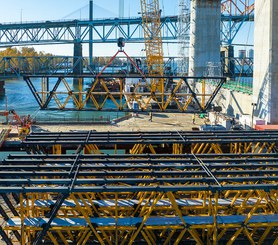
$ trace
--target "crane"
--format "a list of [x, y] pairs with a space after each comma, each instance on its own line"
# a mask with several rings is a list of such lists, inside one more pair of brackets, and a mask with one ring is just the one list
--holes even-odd
[[32, 121], [30, 115], [27, 116], [22, 119], [20, 117], [15, 111], [14, 109], [13, 109], [8, 112], [8, 113], [13, 115], [13, 119], [15, 120], [17, 124], [20, 129], [18, 130], [18, 134], [20, 138], [25, 138], [27, 134], [29, 134], [31, 127]]
[[[163, 50], [161, 30], [161, 21], [160, 23], [161, 12], [159, 8], [159, 0], [141, 0], [142, 25], [144, 32], [145, 45], [146, 55], [146, 59], [149, 75], [158, 76], [163, 76], [164, 72], [163, 55]], [[164, 83], [164, 79], [151, 79], [151, 92], [155, 93], [157, 89], [162, 95], [162, 102], [163, 104]]]

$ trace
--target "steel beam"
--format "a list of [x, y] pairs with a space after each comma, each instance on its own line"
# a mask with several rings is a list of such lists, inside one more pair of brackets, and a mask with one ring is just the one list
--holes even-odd
[[[81, 33], [80, 40], [84, 43], [90, 43], [90, 30], [92, 30], [93, 38], [94, 38], [93, 42], [98, 43], [109, 42], [116, 43], [117, 39], [114, 34], [118, 32], [129, 42], [144, 42], [144, 38], [142, 35], [142, 18], [126, 18], [120, 19], [116, 18], [114, 19], [80, 20], [56, 21], [49, 21], [33, 23], [24, 23], [0, 24], [0, 47], [6, 47], [12, 45], [16, 45], [45, 44], [73, 43], [76, 38], [75, 33]], [[221, 19], [222, 23], [232, 23], [231, 28], [227, 30], [223, 27], [223, 41], [231, 43], [238, 32], [242, 24], [237, 24], [240, 23], [249, 22], [254, 20], [254, 15], [252, 14], [235, 16], [228, 14], [223, 14]], [[161, 17], [161, 31], [164, 42], [177, 39], [178, 31], [177, 22], [178, 24], [178, 16], [167, 16], [165, 17]]]

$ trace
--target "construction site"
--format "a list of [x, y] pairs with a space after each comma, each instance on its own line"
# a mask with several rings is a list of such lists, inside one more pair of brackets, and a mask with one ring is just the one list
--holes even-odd
[[[28, 71], [13, 57], [3, 58], [0, 62], [0, 80], [8, 80], [14, 74], [25, 82], [40, 111], [48, 113], [86, 112], [97, 116], [99, 120], [82, 121], [79, 117], [62, 123], [39, 120], [30, 114], [21, 116], [17, 109], [8, 108], [0, 112], [0, 117], [4, 118], [1, 125], [0, 150], [5, 155], [0, 162], [0, 244], [16, 245], [31, 244], [77, 245], [94, 244], [108, 245], [143, 244], [153, 245], [202, 244], [224, 245], [269, 244], [278, 245], [278, 111], [277, 80], [278, 66], [276, 60], [278, 33], [276, 24], [278, 7], [277, 0], [221, 0], [179, 0], [178, 16], [161, 17], [160, 0], [140, 0], [140, 20], [145, 48], [145, 58], [131, 57], [125, 50], [130, 40], [119, 32], [115, 42], [115, 51], [104, 65], [98, 66], [93, 58], [93, 44], [98, 24], [93, 18], [93, 1], [89, 0], [89, 19], [59, 22], [45, 22], [37, 24], [0, 24], [0, 47], [14, 45], [12, 39], [6, 38], [20, 28], [22, 36], [17, 45], [32, 45], [27, 29], [35, 36], [37, 28], [44, 28], [49, 33], [56, 28], [55, 42], [64, 35], [57, 29], [67, 27], [76, 36], [73, 41], [74, 57], [70, 59], [60, 59], [59, 68], [53, 72], [43, 64], [38, 70]], [[238, 61], [252, 79], [252, 88], [243, 83], [234, 87], [233, 80], [238, 69], [232, 45], [223, 45], [222, 21], [230, 23], [230, 36], [236, 28], [241, 28], [241, 23], [254, 21], [254, 58], [239, 57]], [[178, 33], [176, 37], [180, 55], [177, 62], [163, 56], [164, 35], [162, 25], [163, 20], [175, 21]], [[82, 34], [87, 32], [90, 56], [87, 60], [82, 57]], [[125, 29], [125, 20], [116, 18], [116, 26]], [[115, 118], [102, 116], [117, 113]], [[119, 0], [119, 11], [124, 1]], [[254, 71], [248, 73], [250, 65]], [[2, 61], [5, 69], [1, 70]]]

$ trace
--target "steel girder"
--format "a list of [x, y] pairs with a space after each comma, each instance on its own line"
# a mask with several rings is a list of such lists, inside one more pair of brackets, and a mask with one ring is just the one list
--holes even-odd
[[[84, 43], [92, 42], [97, 43], [101, 43], [105, 42], [116, 43], [119, 36], [124, 37], [129, 42], [144, 42], [142, 27], [142, 18], [130, 18], [120, 19], [116, 18], [114, 19], [100, 19], [91, 21], [87, 20], [57, 21], [49, 21], [34, 23], [26, 23], [4, 24], [0, 25], [0, 47], [10, 46], [11, 45], [22, 45], [39, 44], [43, 43], [48, 44], [69, 43], [73, 43], [77, 41]], [[176, 39], [177, 31], [177, 16], [170, 16], [166, 17], [162, 17], [160, 29], [164, 40], [172, 40]], [[94, 40], [89, 40], [89, 31], [92, 28]]]
[[[117, 18], [113, 19], [106, 19], [89, 21], [89, 20], [50, 21], [31, 23], [23, 23], [1, 24], [0, 27], [0, 47], [6, 47], [18, 45], [50, 44], [69, 43], [73, 43], [77, 41], [84, 43], [92, 42], [97, 43], [101, 43], [105, 42], [116, 43], [119, 35], [125, 38], [129, 42], [144, 42], [142, 26], [142, 18], [128, 18], [120, 19]], [[238, 15], [234, 16], [229, 14], [222, 14], [222, 25], [223, 43], [228, 42], [230, 46], [234, 38], [237, 34], [243, 23], [247, 21], [253, 21], [254, 17], [252, 13], [247, 14], [249, 15]], [[178, 16], [168, 16], [164, 17], [161, 17], [161, 24], [160, 28], [164, 42], [176, 40], [178, 35]], [[89, 40], [89, 31], [92, 27], [94, 40]]]
[[[137, 102], [140, 111], [165, 111], [188, 112], [203, 112], [208, 110], [217, 93], [225, 82], [227, 78], [221, 77], [190, 77], [168, 76], [146, 76], [142, 74], [134, 75], [120, 75], [122, 74], [106, 75], [64, 75], [53, 75], [43, 76], [41, 86], [37, 85], [32, 82], [32, 78], [38, 76], [23, 76], [25, 80], [41, 109], [64, 110], [80, 110], [125, 111], [136, 111], [132, 106], [133, 102]], [[192, 82], [205, 81], [205, 83], [212, 83], [216, 86], [214, 90], [211, 94], [207, 91], [198, 92], [193, 90]], [[171, 90], [159, 91], [157, 87], [153, 88], [150, 80], [155, 78], [167, 83], [171, 83], [175, 86]], [[136, 85], [134, 91], [130, 91], [125, 88], [125, 84], [134, 79]], [[83, 87], [83, 78], [88, 78], [92, 79], [92, 85], [87, 89]], [[115, 106], [106, 107], [107, 101], [112, 101]], [[106, 81], [112, 79], [116, 86], [110, 86], [110, 82]], [[78, 79], [78, 85], [72, 81], [73, 78]], [[85, 105], [91, 101], [91, 107]], [[164, 100], [160, 101], [163, 95]]]
[[234, 40], [245, 22], [253, 22], [254, 20], [254, 15], [241, 15], [237, 16], [227, 16], [226, 20], [221, 22], [221, 29], [222, 39], [221, 41], [223, 45], [227, 45], [228, 46], [233, 44]]
[[[278, 154], [273, 153], [250, 154], [195, 154], [175, 155], [171, 154], [155, 155], [148, 154], [138, 155], [73, 155], [10, 155], [1, 165], [0, 176], [11, 176], [17, 176], [12, 179], [0, 178], [0, 193], [7, 191], [20, 194], [20, 200], [17, 206], [6, 205], [13, 213], [7, 211], [2, 214], [6, 221], [2, 227], [4, 233], [3, 237], [12, 243], [19, 242], [23, 244], [38, 244], [42, 241], [57, 244], [66, 244], [70, 242], [78, 244], [111, 244], [115, 241], [119, 244], [152, 244], [187, 243], [209, 244], [216, 243], [229, 244], [246, 241], [261, 244], [265, 243], [269, 244], [277, 242], [278, 211], [277, 164]], [[19, 233], [19, 237], [11, 238], [11, 231]]]
[[[45, 57], [0, 57], [0, 77], [4, 79], [5, 78], [20, 77], [26, 75], [52, 75], [61, 73], [64, 75], [71, 74], [76, 66], [81, 63], [83, 64], [85, 73], [96, 74], [100, 72], [103, 66], [97, 61], [103, 59], [108, 59], [108, 57], [94, 57], [94, 69], [88, 64], [89, 57], [56, 56], [47, 56]], [[253, 77], [253, 58], [233, 58], [223, 57], [221, 61], [225, 76], [238, 77]], [[170, 70], [172, 74], [176, 76], [178, 72], [175, 64], [181, 59], [178, 57], [164, 57], [164, 68], [165, 73]], [[119, 67], [117, 64], [112, 64], [112, 72], [117, 73], [121, 68], [122, 72], [132, 65], [126, 57], [118, 57], [127, 65]], [[141, 67], [145, 74], [148, 74], [146, 66], [145, 58], [141, 57], [131, 57], [132, 60], [140, 59], [142, 63]], [[231, 62], [235, 67], [232, 71], [230, 66]], [[104, 71], [104, 73], [111, 73], [111, 71]]]
[[[122, 146], [128, 146], [130, 150], [138, 151], [135, 148], [139, 145], [151, 145], [156, 148], [160, 147], [164, 148], [164, 153], [171, 153], [174, 148], [180, 145], [183, 145], [183, 153], [212, 153], [206, 151], [207, 144], [221, 147], [223, 152], [230, 153], [256, 153], [260, 151], [259, 153], [276, 152], [277, 150], [278, 131], [274, 130], [270, 131], [178, 131], [168, 131], [131, 132], [101, 132], [91, 131], [69, 132], [61, 132], [57, 133], [53, 132], [35, 132], [27, 136], [25, 140], [21, 143], [26, 147], [39, 146], [43, 147], [44, 146], [48, 147], [53, 145], [72, 146], [76, 146], [95, 145], [95, 147], [101, 148], [106, 146], [113, 150], [115, 145]], [[142, 153], [152, 153], [148, 151]]]

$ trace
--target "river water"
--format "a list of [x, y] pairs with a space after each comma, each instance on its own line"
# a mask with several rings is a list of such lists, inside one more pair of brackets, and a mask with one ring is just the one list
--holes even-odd
[[[45, 110], [40, 110], [39, 106], [25, 81], [21, 78], [17, 78], [19, 79], [7, 80], [5, 82], [5, 94], [0, 96], [0, 110], [9, 110], [14, 109], [18, 115], [23, 116], [30, 114], [32, 118], [37, 119], [37, 121], [53, 121], [57, 122], [72, 121], [104, 121], [111, 120], [124, 115], [124, 112], [116, 112], [94, 111], [77, 111]], [[39, 89], [41, 82], [41, 78], [32, 78], [32, 82], [38, 90], [38, 91], [42, 91]], [[115, 106], [111, 100], [107, 100], [105, 107], [108, 108], [115, 108]], [[54, 85], [54, 83], [58, 80], [55, 78], [49, 80], [50, 90]], [[67, 91], [65, 87], [60, 85], [59, 87], [59, 91]], [[84, 86], [90, 83], [90, 79], [84, 79]], [[52, 100], [48, 106], [56, 107], [54, 100]], [[88, 108], [92, 107], [92, 103], [88, 102], [85, 107]], [[5, 121], [5, 117], [1, 117], [1, 122]], [[71, 86], [72, 81], [69, 80], [68, 82]], [[73, 104], [72, 102], [69, 102], [69, 106]]]

